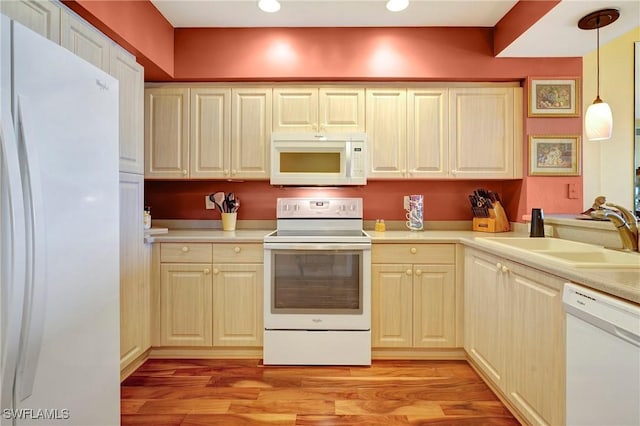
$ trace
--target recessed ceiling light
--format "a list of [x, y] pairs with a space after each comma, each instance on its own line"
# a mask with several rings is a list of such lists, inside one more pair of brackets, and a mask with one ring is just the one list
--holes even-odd
[[280, 10], [280, 3], [276, 0], [260, 0], [258, 3], [258, 7], [263, 11], [265, 12], [272, 13], [276, 12]]
[[389, 11], [396, 12], [401, 11], [407, 8], [409, 4], [409, 0], [388, 0], [386, 7]]

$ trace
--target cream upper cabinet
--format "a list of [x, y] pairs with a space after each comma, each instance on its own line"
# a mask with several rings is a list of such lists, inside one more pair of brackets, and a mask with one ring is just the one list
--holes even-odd
[[456, 315], [455, 244], [374, 244], [372, 251], [372, 348], [456, 348]]
[[150, 324], [149, 308], [150, 300], [149, 289], [145, 282], [145, 271], [142, 215], [144, 183], [142, 175], [121, 173], [120, 178], [120, 356], [121, 370], [127, 366], [146, 351], [150, 345], [148, 331]]
[[299, 87], [292, 88], [276, 87], [273, 91], [273, 132], [337, 132], [344, 133], [364, 131], [365, 107], [364, 88], [338, 87], [307, 87], [309, 88]]
[[534, 425], [546, 425], [565, 424], [565, 318], [562, 303], [563, 279], [474, 249], [467, 249], [465, 275], [465, 349], [474, 363], [528, 423]]
[[406, 137], [407, 131], [406, 100], [406, 89], [379, 88], [381, 89], [366, 89], [366, 122], [367, 144], [369, 159], [369, 169], [367, 174], [368, 178], [400, 178], [406, 176]]
[[87, 24], [81, 19], [77, 17], [70, 12], [62, 11], [61, 16], [61, 31], [60, 44], [88, 62], [109, 73], [110, 55], [110, 47], [112, 43], [109, 39]]
[[450, 174], [456, 178], [522, 178], [523, 161], [522, 148], [522, 89], [513, 87], [480, 87], [476, 88], [449, 88], [449, 127], [450, 149], [449, 164]]
[[230, 168], [232, 178], [255, 179], [268, 179], [270, 175], [270, 150], [272, 111], [272, 88], [257, 87], [255, 88], [232, 88], [232, 95], [231, 155]]
[[407, 93], [407, 152], [406, 160], [407, 176], [413, 178], [448, 178], [449, 146], [449, 135], [447, 126], [448, 120], [448, 89], [428, 88], [422, 89], [409, 89]]
[[50, 1], [28, 0], [14, 0], [6, 1], [0, 1], [0, 12], [12, 19], [55, 42], [60, 44], [60, 22], [61, 10], [58, 5]]
[[229, 177], [230, 136], [231, 132], [231, 90], [227, 88], [191, 88], [190, 93], [190, 128], [189, 149], [190, 153], [189, 178], [206, 178]]
[[120, 154], [120, 172], [144, 174], [144, 127], [143, 123], [144, 111], [144, 68], [136, 62], [136, 58], [116, 45], [111, 45], [110, 54], [110, 74], [119, 80], [119, 95]]
[[144, 135], [145, 143], [145, 178], [185, 179], [189, 178], [189, 89], [182, 87], [160, 87], [145, 89], [145, 103], [144, 107], [145, 121], [144, 125], [145, 129]]

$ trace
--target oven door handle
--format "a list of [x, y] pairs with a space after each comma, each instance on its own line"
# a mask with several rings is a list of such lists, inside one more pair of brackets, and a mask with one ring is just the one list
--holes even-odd
[[367, 251], [371, 250], [371, 244], [363, 243], [364, 244], [350, 243], [264, 243], [264, 249], [275, 250], [297, 250], [318, 251], [341, 250], [339, 251], [356, 250], [362, 250]]

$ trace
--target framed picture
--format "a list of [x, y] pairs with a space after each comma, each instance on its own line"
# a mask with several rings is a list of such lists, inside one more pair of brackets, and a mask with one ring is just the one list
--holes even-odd
[[529, 87], [528, 94], [529, 98], [528, 117], [562, 117], [579, 116], [579, 78], [561, 79], [541, 79], [531, 78], [529, 81]]
[[529, 160], [530, 164], [529, 171], [529, 176], [579, 176], [581, 172], [580, 163], [580, 136], [543, 136], [529, 136]]

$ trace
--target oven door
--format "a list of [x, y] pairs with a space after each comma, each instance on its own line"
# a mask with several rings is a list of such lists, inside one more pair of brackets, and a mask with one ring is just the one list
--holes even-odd
[[265, 285], [264, 310], [264, 329], [283, 330], [369, 330], [371, 325], [371, 245], [366, 243], [362, 244], [310, 243], [265, 243], [264, 259]]

